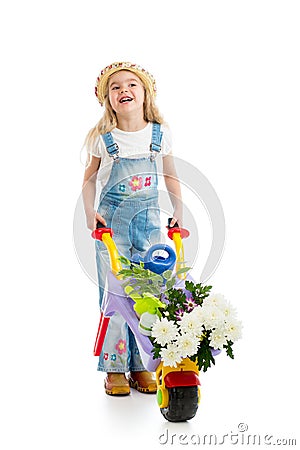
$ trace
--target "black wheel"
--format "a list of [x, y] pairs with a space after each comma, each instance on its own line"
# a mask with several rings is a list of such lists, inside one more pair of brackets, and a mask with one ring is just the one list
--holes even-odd
[[194, 417], [197, 411], [198, 407], [198, 397], [199, 395], [198, 386], [187, 386], [183, 387], [168, 388], [169, 396], [169, 405], [165, 408], [161, 408], [161, 412], [165, 419], [172, 422], [186, 421]]

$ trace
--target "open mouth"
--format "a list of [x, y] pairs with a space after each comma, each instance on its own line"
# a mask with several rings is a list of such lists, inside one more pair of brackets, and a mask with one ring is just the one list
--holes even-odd
[[134, 99], [130, 97], [124, 97], [122, 98], [121, 98], [119, 102], [122, 103], [130, 102]]

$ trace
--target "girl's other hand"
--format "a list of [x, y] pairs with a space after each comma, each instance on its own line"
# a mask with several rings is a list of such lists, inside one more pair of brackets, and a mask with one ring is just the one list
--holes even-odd
[[94, 211], [92, 211], [87, 217], [87, 227], [92, 231], [96, 229], [97, 223], [98, 221], [102, 223], [105, 227], [107, 225], [105, 220], [103, 216], [101, 216], [98, 212]]
[[98, 222], [99, 222], [106, 227], [107, 225], [107, 224], [103, 216], [102, 216], [97, 212], [95, 213], [94, 222], [94, 229], [96, 229], [97, 223]]
[[182, 221], [181, 219], [176, 217], [175, 214], [174, 214], [171, 221], [170, 222], [170, 228], [172, 228], [175, 224], [177, 222], [180, 229], [182, 226]]

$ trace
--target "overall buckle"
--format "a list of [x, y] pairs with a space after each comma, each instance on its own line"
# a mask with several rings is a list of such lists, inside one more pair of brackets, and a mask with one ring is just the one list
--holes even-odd
[[151, 143], [150, 146], [150, 160], [153, 161], [154, 161], [157, 156], [157, 155], [161, 150], [161, 145], [155, 144], [156, 143]]
[[114, 154], [110, 156], [112, 157], [114, 162], [117, 163], [121, 162], [120, 161], [119, 152], [117, 152]]

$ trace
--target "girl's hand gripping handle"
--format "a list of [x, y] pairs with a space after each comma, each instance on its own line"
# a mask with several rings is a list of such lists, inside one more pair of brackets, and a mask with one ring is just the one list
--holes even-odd
[[111, 228], [107, 228], [100, 222], [98, 222], [96, 228], [92, 233], [92, 237], [97, 240], [101, 240], [105, 245], [109, 253], [111, 270], [116, 277], [119, 271], [123, 269], [119, 258], [119, 253], [117, 249], [116, 245], [112, 238], [113, 232]]

